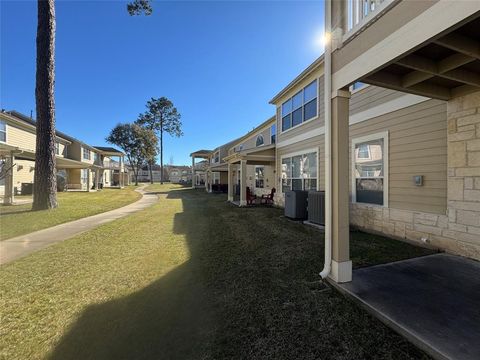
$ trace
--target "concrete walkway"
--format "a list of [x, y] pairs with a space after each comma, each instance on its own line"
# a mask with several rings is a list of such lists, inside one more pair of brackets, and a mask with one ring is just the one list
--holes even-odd
[[59, 225], [31, 233], [6, 240], [0, 242], [0, 265], [8, 263], [33, 252], [44, 248], [48, 246], [65, 240], [104, 224], [144, 209], [152, 205], [158, 201], [157, 195], [153, 193], [144, 192], [145, 185], [134, 190], [142, 194], [142, 198], [135, 202], [126, 206], [106, 212], [95, 215]]
[[335, 285], [339, 290], [352, 298], [374, 315], [422, 349], [437, 359], [474, 360], [480, 359], [480, 262], [447, 254], [436, 254], [387, 264], [358, 269], [353, 272], [353, 281], [345, 284]]

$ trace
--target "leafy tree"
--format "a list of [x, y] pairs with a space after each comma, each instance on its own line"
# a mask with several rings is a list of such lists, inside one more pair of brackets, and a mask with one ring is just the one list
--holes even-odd
[[133, 171], [135, 179], [135, 184], [138, 185], [138, 172], [141, 166], [155, 158], [157, 147], [157, 139], [153, 131], [142, 127], [136, 124], [131, 124], [126, 123], [122, 124], [119, 124], [114, 128], [106, 139], [106, 141], [119, 147], [123, 150], [126, 155], [129, 164]]
[[[160, 152], [161, 182], [163, 185], [163, 139], [164, 133], [178, 137], [183, 136], [181, 118], [181, 116], [170, 100], [165, 97], [162, 97], [158, 99], [152, 98], [146, 103], [147, 111], [140, 115], [136, 123], [146, 128], [155, 132], [159, 138]], [[149, 164], [151, 169], [151, 164]]]
[[136, 15], [140, 15], [143, 13], [148, 16], [152, 14], [153, 10], [151, 6], [151, 1], [149, 0], [134, 0], [134, 1], [127, 4], [127, 10], [128, 12], [131, 16]]
[[35, 91], [37, 124], [36, 122], [36, 146], [33, 200], [32, 210], [50, 209], [58, 207], [57, 197], [55, 147], [55, 109], [54, 92], [55, 70], [55, 33], [56, 29], [55, 8], [54, 0], [38, 0], [37, 5], [38, 12], [36, 17], [38, 18], [36, 44], [36, 86]]

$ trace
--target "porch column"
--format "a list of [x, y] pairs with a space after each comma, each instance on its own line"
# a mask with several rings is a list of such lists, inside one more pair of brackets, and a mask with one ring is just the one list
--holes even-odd
[[4, 199], [3, 203], [6, 205], [12, 205], [14, 202], [14, 174], [15, 170], [13, 165], [15, 160], [13, 153], [11, 155], [6, 157], [6, 160], [5, 165], [7, 169], [9, 169], [7, 174], [5, 178], [4, 195]]
[[195, 156], [192, 156], [192, 189], [195, 189], [195, 184], [196, 180], [195, 175]]
[[98, 168], [95, 172], [95, 187], [98, 192], [99, 189], [99, 174], [100, 170]]
[[91, 176], [91, 172], [90, 168], [85, 169], [87, 170], [87, 191], [90, 192], [91, 190], [90, 180]]
[[231, 202], [232, 202], [234, 198], [234, 194], [233, 173], [233, 164], [228, 163], [228, 201]]
[[240, 206], [245, 206], [247, 205], [246, 194], [246, 190], [247, 170], [247, 161], [245, 160], [241, 160], [240, 169], [241, 173], [240, 180]]
[[120, 188], [123, 188], [124, 186], [123, 171], [124, 163], [124, 159], [122, 155], [120, 158], [119, 181]]
[[352, 264], [349, 254], [349, 144], [349, 105], [350, 91], [339, 90], [333, 95], [331, 104], [332, 118], [332, 133], [331, 156], [332, 178], [332, 258], [332, 268], [330, 276], [335, 282], [348, 282], [352, 280]]

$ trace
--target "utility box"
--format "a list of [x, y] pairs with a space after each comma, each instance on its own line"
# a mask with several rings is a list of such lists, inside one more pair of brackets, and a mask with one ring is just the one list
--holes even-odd
[[285, 194], [285, 216], [294, 219], [302, 220], [307, 218], [307, 209], [308, 191], [303, 191], [298, 190], [294, 191], [287, 191]]
[[325, 225], [325, 191], [310, 191], [308, 194], [308, 221], [312, 223], [321, 225]]

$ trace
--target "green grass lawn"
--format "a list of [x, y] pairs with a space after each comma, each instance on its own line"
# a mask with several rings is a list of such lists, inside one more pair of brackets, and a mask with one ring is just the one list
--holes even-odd
[[[0, 358], [9, 359], [265, 359], [416, 359], [429, 357], [334, 290], [318, 291], [318, 274], [323, 266], [323, 235], [315, 229], [286, 220], [278, 208], [237, 208], [226, 203], [226, 197], [168, 185], [151, 187], [161, 195], [159, 203], [142, 211], [110, 223], [6, 265], [0, 268]], [[354, 266], [363, 266], [428, 254], [427, 250], [377, 236], [353, 232], [351, 249]]]
[[[66, 192], [58, 193], [59, 208], [46, 211], [31, 211], [32, 204], [27, 204], [11, 206], [0, 206], [0, 240], [4, 240], [10, 238], [67, 222], [118, 208], [133, 202], [141, 197], [139, 193], [134, 191], [135, 186], [129, 186], [122, 189], [106, 189], [96, 192]], [[22, 199], [29, 197], [18, 197]]]

